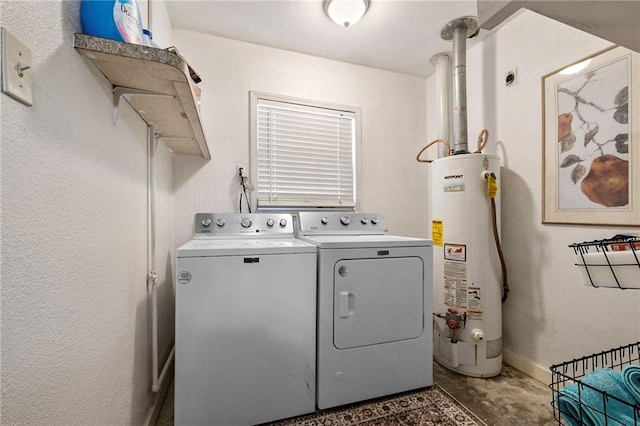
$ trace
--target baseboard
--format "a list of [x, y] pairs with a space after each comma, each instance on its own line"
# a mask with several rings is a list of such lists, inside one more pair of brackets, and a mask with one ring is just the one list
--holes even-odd
[[552, 376], [550, 370], [537, 365], [508, 350], [503, 350], [503, 362], [511, 366], [525, 374], [547, 385], [551, 383]]
[[164, 379], [163, 383], [161, 383], [160, 390], [155, 395], [152, 407], [150, 409], [145, 422], [143, 423], [147, 426], [155, 426], [158, 420], [160, 414], [169, 389], [174, 375], [173, 373], [174, 367], [173, 362], [167, 369]]

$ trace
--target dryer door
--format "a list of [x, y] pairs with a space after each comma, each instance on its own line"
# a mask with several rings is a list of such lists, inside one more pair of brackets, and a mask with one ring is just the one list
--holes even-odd
[[422, 259], [418, 257], [341, 260], [334, 265], [334, 346], [339, 349], [346, 349], [416, 338], [423, 333], [424, 291], [424, 265]]

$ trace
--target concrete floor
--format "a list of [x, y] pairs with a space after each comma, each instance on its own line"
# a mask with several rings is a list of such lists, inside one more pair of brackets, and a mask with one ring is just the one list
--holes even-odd
[[[505, 365], [501, 374], [497, 377], [485, 379], [463, 376], [446, 369], [434, 362], [434, 382], [438, 384], [473, 412], [490, 426], [543, 425], [549, 425], [558, 424], [554, 420], [551, 404], [551, 392], [547, 385], [529, 377], [509, 366]], [[172, 382], [157, 422], [155, 426], [173, 426], [173, 384]]]
[[552, 397], [548, 384], [544, 384], [505, 364], [500, 375], [493, 378], [476, 378], [464, 376], [450, 371], [434, 362], [434, 382], [438, 384], [479, 417], [489, 426], [542, 425], [552, 425], [558, 423], [554, 419], [551, 403]]

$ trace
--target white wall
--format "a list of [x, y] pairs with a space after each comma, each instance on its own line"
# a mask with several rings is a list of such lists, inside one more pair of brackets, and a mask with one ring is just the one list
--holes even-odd
[[164, 0], [148, 0], [149, 4], [148, 5], [150, 22], [149, 23], [149, 28], [152, 32], [154, 41], [162, 48], [165, 48], [173, 45], [173, 39], [172, 26]]
[[[150, 390], [151, 380], [149, 306], [146, 285], [147, 265], [146, 242], [146, 190], [147, 127], [132, 109], [122, 102], [117, 125], [111, 122], [112, 100], [110, 83], [72, 48], [73, 32], [80, 32], [79, 1], [2, 1], [1, 6], [2, 25], [33, 49], [34, 107], [28, 107], [0, 93], [2, 142], [2, 313], [1, 415], [3, 424], [37, 425], [144, 424], [157, 398]], [[158, 220], [163, 229], [158, 240], [161, 310], [161, 356], [166, 356], [172, 333], [172, 269], [172, 154], [161, 147], [158, 164], [158, 204], [161, 210]]]
[[202, 78], [202, 115], [213, 158], [211, 162], [185, 157], [176, 159], [175, 181], [176, 197], [176, 244], [182, 244], [190, 238], [194, 213], [198, 211], [238, 212], [238, 183], [235, 164], [249, 164], [249, 91], [253, 90], [353, 106], [362, 107], [362, 211], [383, 213], [388, 220], [390, 233], [426, 236], [426, 169], [415, 161], [415, 156], [425, 139], [426, 87], [424, 79], [231, 40], [174, 28], [174, 42]]
[[[573, 250], [567, 247], [571, 243], [604, 238], [631, 229], [598, 226], [546, 225], [541, 224], [542, 171], [541, 76], [609, 46], [608, 42], [530, 12], [524, 12], [468, 51], [469, 140], [475, 142], [477, 131], [486, 126], [492, 135], [484, 152], [497, 153], [502, 157], [502, 237], [511, 288], [509, 299], [503, 306], [503, 337], [505, 350], [526, 363], [546, 369], [552, 364], [637, 341], [640, 336], [640, 292], [631, 290], [597, 289], [582, 286], [574, 262]], [[517, 69], [517, 84], [509, 89], [503, 83], [507, 71]], [[430, 90], [429, 105], [434, 105], [435, 96]]]

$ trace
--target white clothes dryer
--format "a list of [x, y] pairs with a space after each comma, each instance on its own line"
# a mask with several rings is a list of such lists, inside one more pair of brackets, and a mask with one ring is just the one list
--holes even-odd
[[177, 249], [175, 391], [175, 425], [251, 425], [309, 413], [315, 410], [316, 270], [316, 247], [295, 238], [291, 214], [221, 214], [203, 213], [196, 215], [194, 239]]
[[323, 409], [433, 385], [432, 362], [432, 240], [387, 235], [383, 216], [372, 214], [300, 212], [297, 227], [297, 237], [318, 247], [318, 324], [317, 347], [317, 407]]

